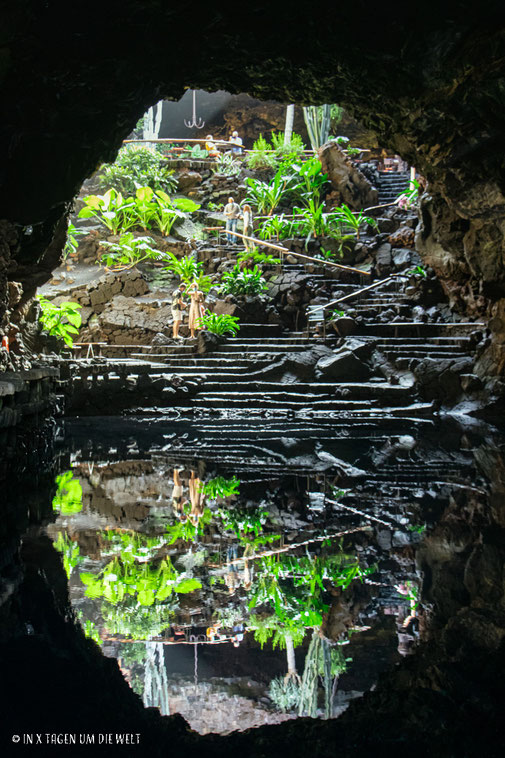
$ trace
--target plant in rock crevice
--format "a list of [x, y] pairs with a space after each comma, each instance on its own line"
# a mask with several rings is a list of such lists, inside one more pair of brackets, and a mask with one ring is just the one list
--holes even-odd
[[204, 329], [213, 334], [220, 335], [231, 334], [233, 337], [240, 329], [238, 317], [227, 314], [216, 314], [207, 310], [197, 322], [197, 328]]
[[38, 299], [41, 309], [39, 320], [43, 327], [50, 335], [60, 339], [69, 347], [73, 346], [73, 335], [78, 334], [82, 322], [82, 318], [79, 311], [82, 307], [79, 303], [68, 301], [56, 305], [39, 294]]
[[72, 469], [57, 476], [55, 480], [57, 488], [52, 504], [53, 509], [63, 515], [71, 515], [80, 512], [83, 506], [82, 501], [83, 494], [81, 485], [79, 479], [74, 478]]
[[281, 263], [280, 259], [275, 257], [272, 255], [259, 252], [255, 249], [251, 251], [245, 251], [238, 256], [237, 257], [237, 263], [241, 265], [243, 264], [246, 268], [252, 268], [255, 264], [272, 265], [277, 265]]
[[225, 294], [241, 295], [244, 294], [254, 295], [263, 293], [268, 287], [260, 269], [256, 266], [251, 270], [247, 269], [242, 271], [239, 265], [235, 265], [232, 271], [224, 273], [222, 277], [221, 292]]

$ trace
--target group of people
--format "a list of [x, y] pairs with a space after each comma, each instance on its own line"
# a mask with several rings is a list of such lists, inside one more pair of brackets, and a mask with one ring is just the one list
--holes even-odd
[[[204, 512], [206, 496], [201, 490], [201, 481], [195, 471], [191, 470], [189, 479], [182, 478], [180, 469], [174, 468], [173, 473], [173, 479], [172, 506], [174, 513], [180, 521], [184, 521], [189, 520], [195, 527]], [[184, 494], [186, 487], [188, 492], [188, 498]]]
[[[188, 324], [191, 338], [196, 338], [196, 331], [202, 329], [201, 320], [205, 313], [205, 301], [203, 292], [200, 291], [196, 282], [188, 286], [183, 283], [179, 284], [178, 288], [173, 292], [171, 309], [173, 320], [173, 339], [183, 339], [179, 332], [184, 316], [184, 311], [188, 310]], [[188, 296], [189, 298], [189, 311], [188, 308]]]
[[229, 197], [228, 202], [224, 208], [224, 213], [226, 225], [226, 235], [228, 244], [233, 245], [240, 244], [240, 238], [236, 235], [238, 219], [242, 218], [243, 222], [243, 228], [244, 246], [247, 251], [252, 250], [254, 246], [250, 239], [252, 231], [252, 210], [250, 205], [246, 204], [241, 209], [238, 203], [236, 203], [233, 197]]
[[[229, 151], [234, 155], [241, 155], [243, 151], [243, 142], [237, 131], [233, 131], [227, 142], [232, 145]], [[211, 157], [217, 158], [220, 154], [219, 150], [214, 141], [214, 137], [210, 134], [205, 137], [205, 148]]]

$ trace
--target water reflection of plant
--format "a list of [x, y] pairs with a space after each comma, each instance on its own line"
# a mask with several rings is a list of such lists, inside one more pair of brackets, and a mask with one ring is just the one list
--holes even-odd
[[99, 630], [95, 623], [90, 619], [85, 619], [82, 611], [78, 611], [77, 616], [81, 624], [84, 633], [86, 637], [92, 639], [100, 646], [102, 645], [102, 640], [99, 634]]
[[73, 477], [73, 472], [70, 470], [56, 477], [55, 482], [57, 485], [57, 490], [52, 502], [53, 510], [60, 512], [63, 515], [69, 515], [77, 513], [82, 510], [82, 487], [78, 479]]
[[102, 555], [116, 554], [119, 550], [122, 560], [130, 562], [134, 559], [141, 561], [145, 561], [154, 556], [166, 543], [166, 539], [162, 536], [149, 537], [148, 535], [132, 532], [105, 531], [100, 533], [102, 538], [111, 543], [110, 550], [106, 550], [102, 549]]
[[161, 635], [164, 630], [169, 626], [174, 617], [176, 604], [175, 602], [153, 605], [148, 607], [139, 605], [132, 597], [128, 597], [119, 605], [113, 605], [109, 603], [102, 603], [101, 614], [108, 631], [112, 635], [128, 636], [137, 640], [147, 640]]
[[199, 491], [205, 494], [210, 500], [227, 497], [239, 494], [239, 489], [241, 482], [241, 480], [234, 476], [228, 480], [220, 475], [204, 483], [199, 487]]
[[328, 580], [332, 585], [346, 589], [354, 579], [361, 579], [373, 572], [375, 567], [361, 568], [357, 559], [349, 559], [348, 555], [341, 553], [334, 555], [304, 556], [271, 555], [260, 558], [255, 564], [255, 578], [248, 609], [254, 610], [266, 605], [272, 610], [269, 621], [264, 621], [259, 625], [257, 616], [251, 618], [250, 626], [255, 629], [255, 638], [263, 645], [271, 636], [273, 645], [282, 645], [282, 639], [287, 635], [291, 636], [295, 644], [301, 644], [306, 628], [321, 627], [323, 615], [330, 608], [324, 601], [323, 596], [326, 589], [323, 580]]
[[117, 557], [103, 568], [98, 575], [88, 572], [80, 573], [80, 579], [86, 585], [85, 596], [93, 598], [104, 597], [109, 603], [116, 604], [124, 600], [127, 595], [134, 596], [140, 606], [152, 606], [156, 601], [162, 602], [169, 598], [173, 593], [186, 594], [202, 587], [201, 582], [197, 579], [180, 574], [174, 567], [169, 557], [166, 557], [156, 565], [145, 563], [140, 565], [134, 562], [133, 556], [123, 553], [121, 560]]
[[197, 521], [194, 522], [187, 518], [191, 511], [191, 505], [184, 506], [184, 513], [186, 520], [177, 521], [173, 524], [167, 526], [165, 536], [167, 540], [167, 544], [171, 545], [180, 540], [187, 542], [194, 542], [196, 539], [204, 534], [206, 525], [212, 521], [213, 516], [209, 508], [205, 508]]
[[66, 533], [60, 531], [56, 540], [53, 544], [56, 550], [62, 554], [63, 566], [68, 579], [70, 579], [72, 571], [78, 564], [82, 562], [83, 558], [80, 554], [80, 548], [77, 542], [72, 541]]

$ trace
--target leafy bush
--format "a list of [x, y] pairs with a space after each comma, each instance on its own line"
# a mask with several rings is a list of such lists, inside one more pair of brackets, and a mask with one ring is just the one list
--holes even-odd
[[114, 163], [105, 165], [102, 169], [99, 179], [99, 185], [101, 189], [112, 189], [128, 194], [132, 194], [140, 187], [149, 187], [154, 190], [164, 190], [170, 192], [174, 191], [177, 185], [177, 181], [173, 175], [175, 173], [162, 165], [162, 155], [143, 146], [135, 149], [121, 149]]
[[204, 328], [209, 332], [218, 335], [223, 335], [228, 333], [235, 335], [240, 328], [238, 324], [239, 320], [238, 317], [235, 317], [228, 314], [222, 314], [218, 315], [209, 311], [207, 311], [198, 321], [197, 328]]
[[120, 266], [126, 268], [130, 268], [147, 259], [154, 260], [165, 258], [166, 254], [152, 247], [154, 241], [150, 236], [135, 237], [133, 233], [127, 232], [121, 236], [118, 243], [101, 242], [102, 246], [107, 248], [107, 252], [102, 254], [101, 259], [105, 262], [107, 266]]
[[271, 138], [272, 142], [272, 146], [275, 151], [275, 156], [281, 160], [292, 160], [303, 155], [306, 148], [300, 135], [293, 132], [290, 140], [286, 146], [284, 143], [284, 132], [280, 132], [278, 133], [272, 132]]
[[295, 220], [290, 218], [286, 218], [284, 214], [272, 216], [260, 222], [258, 229], [258, 235], [260, 239], [267, 240], [275, 239], [280, 240], [295, 236]]
[[333, 213], [340, 223], [341, 227], [346, 227], [352, 229], [358, 240], [359, 236], [360, 227], [365, 223], [369, 224], [377, 228], [377, 223], [375, 219], [365, 215], [363, 209], [358, 213], [351, 211], [347, 205], [343, 204], [340, 207], [333, 209]]
[[161, 190], [154, 191], [149, 187], [138, 187], [134, 197], [124, 198], [121, 193], [117, 193], [112, 188], [102, 196], [91, 195], [84, 198], [85, 206], [79, 213], [79, 217], [87, 218], [96, 217], [114, 234], [126, 231], [137, 225], [141, 226], [145, 231], [153, 226], [158, 228], [163, 236], [168, 236], [175, 222], [185, 217], [185, 213], [194, 211], [200, 208], [199, 204], [188, 198], [172, 198], [165, 192]]
[[223, 153], [225, 154], [220, 154], [211, 168], [212, 172], [220, 176], [234, 176], [240, 173], [241, 165], [230, 153]]
[[137, 221], [137, 217], [134, 199], [130, 197], [124, 198], [122, 194], [113, 189], [109, 189], [103, 196], [95, 195], [86, 196], [83, 200], [85, 205], [78, 214], [80, 218], [89, 218], [96, 217], [100, 221], [110, 230], [112, 234], [117, 234], [119, 230], [126, 231], [136, 225]]
[[252, 149], [247, 156], [247, 164], [250, 169], [271, 169], [277, 167], [277, 161], [275, 155], [271, 151], [271, 146], [264, 138], [262, 134], [254, 143]]
[[241, 271], [240, 267], [236, 265], [231, 272], [224, 273], [222, 279], [221, 291], [225, 294], [231, 294], [235, 295], [246, 294], [260, 294], [268, 288], [266, 282], [262, 276], [261, 270], [256, 266], [251, 270], [247, 270]]
[[67, 229], [67, 238], [65, 246], [63, 250], [63, 260], [65, 260], [68, 256], [76, 251], [78, 247], [78, 237], [82, 235], [86, 235], [87, 231], [76, 228], [74, 224], [70, 222]]
[[193, 283], [197, 284], [198, 289], [205, 293], [209, 291], [213, 283], [211, 277], [203, 273], [203, 262], [197, 262], [193, 255], [184, 256], [178, 259], [172, 252], [167, 252], [165, 258], [169, 264], [163, 270], [173, 272], [183, 282], [188, 286]]
[[277, 265], [281, 262], [279, 258], [277, 258], [270, 254], [260, 253], [255, 250], [251, 251], [245, 251], [237, 257], [237, 264], [245, 264], [246, 268], [252, 267], [252, 266], [257, 264], [272, 265]]
[[78, 311], [82, 306], [75, 302], [70, 301], [64, 302], [59, 305], [55, 305], [39, 294], [38, 298], [41, 308], [41, 314], [39, 319], [44, 329], [51, 335], [63, 340], [67, 346], [72, 347], [73, 343], [72, 334], [78, 334], [82, 319], [81, 315]]
[[82, 487], [79, 480], [73, 477], [73, 472], [70, 470], [57, 476], [55, 480], [57, 486], [57, 490], [52, 502], [52, 509], [64, 515], [71, 515], [80, 512], [83, 506], [82, 501]]
[[230, 479], [226, 479], [222, 476], [218, 476], [200, 485], [199, 491], [205, 494], [210, 499], [222, 498], [238, 494], [241, 480], [234, 476]]
[[270, 182], [266, 182], [250, 177], [246, 177], [246, 183], [248, 187], [248, 195], [246, 200], [256, 206], [259, 213], [264, 213], [270, 216], [275, 209], [286, 196], [295, 189], [299, 182], [297, 178], [294, 174], [284, 174], [280, 168]]

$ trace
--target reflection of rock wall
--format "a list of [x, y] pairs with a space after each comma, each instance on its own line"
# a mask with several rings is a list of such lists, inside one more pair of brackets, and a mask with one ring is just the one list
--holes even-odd
[[[242, 681], [234, 679], [199, 682], [196, 686], [192, 680], [181, 677], [170, 677], [169, 682], [169, 693], [170, 713], [180, 713], [188, 722], [193, 729], [201, 734], [217, 733], [228, 734], [234, 731], [243, 731], [247, 729], [269, 724], [277, 724], [295, 717], [269, 710], [265, 707], [266, 698], [259, 699], [260, 694], [264, 691], [264, 687], [250, 680]], [[248, 693], [247, 697], [239, 692]]]

